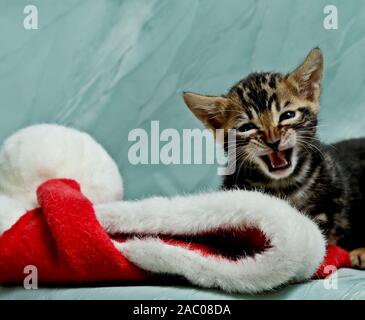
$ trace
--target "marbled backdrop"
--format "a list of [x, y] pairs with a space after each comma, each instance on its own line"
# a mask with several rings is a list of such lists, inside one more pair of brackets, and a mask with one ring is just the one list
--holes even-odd
[[[144, 197], [155, 194], [174, 194], [184, 192], [193, 192], [216, 188], [219, 183], [215, 165], [130, 165], [127, 155], [131, 143], [127, 139], [129, 131], [134, 128], [149, 128], [151, 120], [159, 120], [161, 128], [197, 128], [202, 126], [182, 103], [181, 92], [187, 90], [215, 94], [223, 94], [228, 87], [251, 71], [273, 70], [286, 72], [294, 68], [314, 46], [321, 46], [325, 56], [325, 77], [323, 85], [321, 138], [328, 142], [365, 134], [365, 1], [282, 0], [278, 1], [220, 0], [37, 0], [0, 0], [0, 141], [20, 127], [39, 122], [53, 122], [75, 127], [91, 133], [115, 158], [125, 177], [127, 198]], [[30, 31], [23, 28], [23, 7], [30, 3], [36, 5], [39, 11], [39, 29]], [[326, 30], [323, 26], [323, 7], [329, 3], [337, 5], [339, 17], [339, 30]]]

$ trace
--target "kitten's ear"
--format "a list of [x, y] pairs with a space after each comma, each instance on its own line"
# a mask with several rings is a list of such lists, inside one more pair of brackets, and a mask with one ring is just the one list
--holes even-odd
[[323, 70], [323, 56], [321, 50], [318, 48], [313, 48], [310, 52], [302, 64], [289, 75], [288, 79], [292, 85], [296, 88], [298, 94], [302, 97], [313, 102], [319, 102], [320, 86], [320, 82], [322, 78]]
[[223, 97], [215, 96], [207, 96], [195, 94], [195, 93], [186, 92], [182, 95], [186, 104], [193, 113], [207, 128], [212, 129], [218, 129], [222, 128], [226, 120], [226, 109], [228, 105], [228, 99]]

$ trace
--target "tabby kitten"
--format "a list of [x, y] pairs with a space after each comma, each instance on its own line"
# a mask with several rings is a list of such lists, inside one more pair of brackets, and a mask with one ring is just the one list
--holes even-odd
[[[236, 167], [234, 174], [225, 177], [223, 189], [239, 188], [249, 190], [257, 190], [286, 199], [299, 210], [313, 218], [319, 225], [327, 237], [329, 243], [335, 243], [351, 251], [352, 266], [365, 269], [365, 139], [353, 139], [328, 146], [320, 143], [316, 137], [317, 119], [320, 103], [320, 86], [323, 68], [323, 58], [320, 48], [315, 48], [308, 55], [303, 63], [291, 73], [284, 75], [277, 73], [253, 73], [233, 86], [225, 96], [205, 96], [192, 93], [184, 93], [185, 102], [192, 112], [211, 130], [222, 129], [227, 133], [228, 129], [236, 129], [236, 153], [235, 157]], [[226, 140], [223, 147], [228, 151], [228, 145]]]

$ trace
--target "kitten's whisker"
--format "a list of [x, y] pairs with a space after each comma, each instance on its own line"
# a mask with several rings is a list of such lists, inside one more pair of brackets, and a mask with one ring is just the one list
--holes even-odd
[[299, 138], [297, 138], [298, 143], [303, 147], [309, 152], [312, 150], [314, 152], [318, 153], [320, 155], [322, 159], [325, 159], [325, 157], [323, 153], [318, 146], [306, 140], [303, 140]]

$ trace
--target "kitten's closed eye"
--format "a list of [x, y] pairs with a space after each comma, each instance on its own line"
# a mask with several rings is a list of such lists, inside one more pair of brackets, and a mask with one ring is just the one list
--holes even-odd
[[255, 124], [251, 123], [246, 123], [244, 124], [238, 128], [238, 131], [242, 132], [246, 132], [257, 129], [257, 126]]

